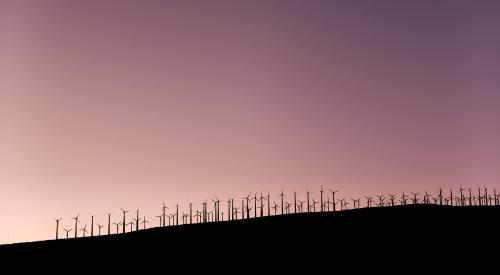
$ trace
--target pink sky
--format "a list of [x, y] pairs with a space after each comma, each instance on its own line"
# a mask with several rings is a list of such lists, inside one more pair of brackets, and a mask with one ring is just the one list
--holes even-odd
[[216, 195], [241, 197], [256, 190], [277, 195], [282, 188], [304, 192], [306, 188], [317, 191], [321, 185], [342, 190], [345, 197], [388, 192], [436, 190], [440, 187], [487, 186], [500, 189], [500, 31], [499, 4], [493, 1], [118, 1], [8, 1], [0, 0], [0, 218], [0, 244], [54, 238], [55, 217], [64, 217], [61, 227], [71, 227], [70, 217], [79, 212], [87, 223], [89, 214], [97, 214], [98, 221], [105, 222], [104, 211], [112, 211], [118, 215], [119, 208], [142, 209], [151, 218], [160, 213], [161, 200], [170, 205], [192, 201], [197, 203]]

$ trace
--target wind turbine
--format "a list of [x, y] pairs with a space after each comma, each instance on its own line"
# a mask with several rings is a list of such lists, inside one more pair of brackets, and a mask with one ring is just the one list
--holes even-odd
[[103, 226], [104, 225], [100, 225], [99, 223], [97, 223], [98, 229], [98, 233], [99, 235], [97, 236], [101, 236], [101, 230]]
[[323, 204], [323, 191], [324, 193], [323, 188], [321, 185], [320, 194], [320, 209], [322, 213], [324, 211]]
[[377, 196], [379, 200], [379, 204], [378, 205], [379, 207], [383, 207], [384, 205], [385, 195], [375, 195]]
[[264, 196], [263, 196], [261, 191], [260, 202], [260, 217], [263, 217], [264, 213], [263, 215], [264, 200]]
[[[248, 196], [247, 196], [242, 199], [246, 199], [246, 211], [247, 215], [246, 217], [248, 220], [250, 216], [250, 212], [249, 203], [251, 199], [250, 200], [251, 193], [249, 193]], [[243, 209], [242, 210], [243, 212]]]
[[214, 210], [215, 218], [215, 222], [218, 222], [219, 220], [219, 206], [220, 200], [216, 195], [216, 200], [212, 199], [212, 200], [214, 203]]
[[299, 199], [298, 204], [299, 204], [298, 207], [300, 213], [304, 212], [303, 211], [303, 203], [304, 205], [305, 201], [300, 201]]
[[394, 204], [394, 200], [396, 195], [392, 194], [388, 193], [390, 194], [388, 194], [390, 198], [391, 206], [392, 206], [396, 205]]
[[411, 192], [412, 196], [413, 194], [413, 200], [412, 198], [413, 204], [417, 204], [418, 203], [418, 199], [417, 197], [419, 193], [418, 191], [417, 193]]
[[255, 192], [254, 195], [254, 218], [257, 218], [257, 200], [258, 200]]
[[159, 226], [160, 227], [162, 227], [162, 216], [160, 215], [155, 217], [159, 218], [160, 223]]
[[270, 211], [271, 207], [270, 202], [270, 195], [268, 191], [267, 200], [267, 209], [268, 211], [267, 215], [270, 216]]
[[95, 215], [90, 215], [91, 217], [91, 237], [93, 237], [93, 233], [94, 223], [94, 219]]
[[[139, 229], [140, 220], [142, 220], [139, 217], [139, 210], [140, 209], [136, 210], [136, 216], [135, 220], [133, 217], [132, 221], [133, 219], [135, 226], [136, 224], [136, 231], [140, 230]], [[131, 230], [132, 232], [132, 229]]]
[[129, 210], [125, 210], [121, 208], [121, 210], [123, 213], [123, 223], [122, 221], [123, 229], [123, 233], [127, 232], [126, 231], [125, 226], [126, 228], [126, 213], [130, 211]]
[[196, 214], [194, 215], [196, 218], [196, 222], [199, 223], [200, 223], [201, 213], [201, 211], [200, 213], [197, 209], [196, 212]]
[[294, 213], [297, 213], [297, 194], [295, 190], [294, 189], [293, 195], [294, 193]]
[[59, 228], [59, 222], [63, 219], [61, 218], [55, 218], [56, 224], [56, 240], [60, 239], [59, 238], [58, 236]]
[[73, 218], [71, 218], [75, 220], [75, 238], [77, 238], [78, 227], [79, 217], [80, 213], [78, 213], [76, 217]]
[[64, 231], [66, 231], [66, 239], [70, 238], [69, 237], [69, 232], [70, 232], [74, 229], [68, 229], [64, 228]]
[[284, 213], [284, 197], [286, 197], [283, 191], [283, 188], [282, 191], [280, 195], [279, 195], [281, 198], [281, 215], [285, 214]]
[[464, 203], [465, 199], [463, 193], [464, 190], [460, 184], [459, 193], [460, 191], [460, 203], [462, 207], [465, 205], [465, 201]]
[[279, 207], [277, 203], [275, 202], [273, 207], [272, 207], [274, 211], [274, 214], [276, 217], [277, 213], [277, 208]]
[[87, 224], [85, 224], [83, 228], [79, 229], [82, 231], [83, 231], [83, 237], [86, 237], [86, 233], [88, 232], [86, 228], [87, 226]]
[[162, 210], [163, 212], [163, 227], [165, 227], [165, 210], [169, 208], [167, 207], [166, 206], [164, 202], [162, 202], [163, 204]]
[[136, 219], [134, 219], [134, 220], [136, 224], [136, 231], [140, 230], [139, 229], [139, 223], [141, 219], [139, 217], [139, 209], [137, 209], [136, 212]]
[[286, 200], [285, 202], [285, 208], [286, 212], [284, 213], [289, 214], [290, 214], [290, 211], [291, 203], [288, 203]]
[[176, 215], [175, 213], [176, 217], [176, 226], [180, 225], [178, 224], [178, 220], [179, 214], [178, 216], [179, 212], [179, 206], [180, 205], [176, 204]]
[[487, 192], [488, 190], [486, 186], [484, 186], [484, 197], [485, 205], [487, 206], [489, 205], [488, 200], [488, 192]]
[[336, 211], [335, 194], [338, 192], [340, 191], [338, 190], [334, 191], [330, 189], [329, 190], [332, 194], [332, 201], [333, 211]]
[[240, 213], [239, 208], [237, 207], [235, 208], [232, 209], [232, 210], [234, 213], [236, 217], [236, 221], [238, 218], [238, 213]]
[[353, 203], [353, 209], [359, 208], [360, 207], [359, 203], [360, 205], [360, 199], [358, 198], [359, 199], [355, 199], [351, 198], [351, 199]]
[[372, 205], [373, 198], [370, 196], [365, 196], [365, 197], [367, 201], [367, 206], [369, 209]]
[[189, 223], [192, 224], [192, 202], [189, 202]]
[[307, 212], [310, 212], [310, 192], [307, 188], [306, 190], [306, 194], [307, 208]]
[[143, 221], [141, 222], [143, 225], [144, 226], [143, 229], [144, 231], [146, 228], [146, 224], [150, 222], [146, 220], [146, 216], [144, 216], [143, 219]]
[[408, 196], [406, 195], [405, 195], [404, 191], [402, 192], [401, 203], [404, 205], [408, 204], [407, 203]]
[[111, 223], [111, 217], [110, 219], [112, 212], [108, 213], [106, 213], [108, 216], [108, 235], [112, 234], [111, 233], [110, 227]]
[[114, 223], [112, 224], [116, 225], [116, 234], [120, 233], [119, 232], [119, 226], [123, 223], [120, 222], [118, 223]]

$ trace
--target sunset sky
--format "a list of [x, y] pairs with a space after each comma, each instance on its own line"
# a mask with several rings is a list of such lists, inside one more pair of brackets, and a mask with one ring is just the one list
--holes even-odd
[[283, 187], [289, 194], [295, 189], [303, 195], [307, 187], [317, 196], [320, 187], [341, 189], [340, 196], [353, 197], [390, 192], [421, 191], [462, 186], [500, 188], [500, 1], [404, 1], [400, 0], [360, 1], [201, 1], [20, 1], [0, 0], [0, 243], [54, 239], [55, 217], [63, 217], [61, 227], [73, 228], [70, 218], [80, 211], [83, 223], [89, 223], [89, 214], [97, 214], [97, 222], [105, 223], [105, 211], [113, 211], [113, 219], [118, 220], [119, 208], [140, 209], [156, 224], [163, 200], [171, 207], [178, 202], [185, 207], [190, 200], [196, 204], [217, 195], [225, 200], [230, 195], [240, 198], [251, 192], [269, 192], [276, 198]]

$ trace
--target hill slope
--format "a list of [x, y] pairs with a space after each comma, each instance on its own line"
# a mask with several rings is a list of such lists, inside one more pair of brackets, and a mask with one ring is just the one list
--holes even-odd
[[144, 259], [184, 259], [188, 257], [201, 257], [200, 261], [253, 261], [261, 259], [280, 258], [308, 260], [331, 257], [344, 258], [352, 256], [360, 257], [370, 255], [395, 255], [399, 253], [412, 254], [430, 258], [434, 255], [448, 254], [448, 256], [476, 256], [482, 252], [486, 253], [486, 248], [498, 248], [499, 243], [498, 239], [499, 233], [497, 222], [500, 217], [500, 207], [455, 207], [431, 205], [410, 205], [392, 207], [359, 209], [339, 212], [296, 214], [226, 222], [186, 225], [174, 227], [148, 229], [125, 234], [97, 237], [27, 243], [0, 246], [0, 256], [5, 257], [74, 259], [80, 257], [101, 257], [139, 260]]

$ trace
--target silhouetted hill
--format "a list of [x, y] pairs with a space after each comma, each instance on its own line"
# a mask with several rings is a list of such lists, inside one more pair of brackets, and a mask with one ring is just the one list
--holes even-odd
[[320, 259], [331, 261], [341, 261], [348, 258], [365, 259], [400, 257], [407, 254], [407, 261], [431, 260], [438, 261], [433, 257], [458, 259], [475, 258], [490, 255], [498, 255], [500, 231], [497, 222], [500, 217], [500, 207], [455, 207], [431, 205], [410, 205], [390, 207], [357, 209], [339, 212], [296, 214], [226, 222], [186, 225], [163, 228], [155, 228], [124, 234], [98, 237], [44, 241], [0, 246], [0, 256], [4, 259], [56, 259], [61, 260], [98, 258], [129, 260], [139, 263], [143, 260], [157, 260], [162, 259], [170, 263], [189, 259], [193, 266], [218, 262], [223, 265], [232, 263], [247, 264], [279, 261], [279, 259], [287, 259], [287, 263], [296, 264], [312, 263]]

